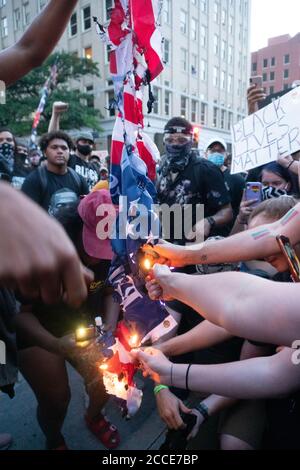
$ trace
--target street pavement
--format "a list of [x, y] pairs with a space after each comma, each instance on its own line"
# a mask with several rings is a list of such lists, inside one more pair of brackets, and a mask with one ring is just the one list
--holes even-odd
[[[144, 395], [142, 405], [136, 416], [129, 420], [123, 419], [119, 410], [111, 398], [106, 408], [106, 414], [112, 423], [118, 427], [121, 437], [121, 444], [118, 450], [139, 450], [158, 449], [164, 438], [165, 426], [157, 414], [152, 382], [148, 379], [138, 378], [138, 384], [142, 386]], [[15, 388], [16, 396], [12, 401], [8, 396], [0, 393], [0, 432], [7, 432], [12, 434], [14, 440], [11, 450], [43, 450], [45, 446], [45, 440], [36, 419], [36, 400], [30, 388], [24, 378], [21, 376]], [[63, 429], [63, 433], [68, 447], [72, 450], [105, 450], [101, 444], [85, 426], [84, 417], [86, 402], [86, 396], [81, 378], [73, 368], [68, 367], [68, 372], [72, 393], [72, 397]]]

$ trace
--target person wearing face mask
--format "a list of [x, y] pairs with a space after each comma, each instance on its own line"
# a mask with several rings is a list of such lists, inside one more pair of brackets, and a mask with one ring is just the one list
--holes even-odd
[[270, 199], [276, 197], [283, 195], [289, 195], [293, 193], [293, 183], [291, 175], [288, 170], [282, 166], [277, 162], [271, 162], [263, 167], [259, 179], [263, 186], [263, 196], [264, 200]]
[[86, 180], [90, 191], [96, 185], [100, 178], [98, 170], [95, 164], [89, 162], [92, 152], [94, 148], [94, 138], [91, 132], [82, 132], [77, 135], [76, 142], [76, 153], [71, 156], [69, 161], [68, 166], [73, 169]]
[[[219, 235], [220, 229], [232, 220], [232, 212], [229, 195], [221, 172], [215, 165], [199, 156], [198, 150], [193, 149], [193, 126], [186, 119], [179, 117], [174, 117], [166, 124], [164, 132], [164, 141], [166, 153], [162, 158], [158, 173], [157, 187], [159, 203], [168, 205], [170, 207], [176, 204], [182, 207], [187, 204], [192, 205], [193, 215], [193, 231], [198, 233], [205, 237]], [[193, 241], [192, 234], [183, 235], [180, 239], [176, 236], [175, 229], [176, 224], [171, 222], [169, 240], [181, 245]], [[194, 212], [197, 204], [204, 204], [204, 220], [198, 221]]]
[[14, 174], [15, 156], [16, 142], [13, 133], [9, 130], [11, 129], [3, 128], [0, 131], [0, 179], [10, 182], [12, 182], [13, 172]]
[[245, 180], [240, 174], [232, 175], [231, 176], [230, 169], [225, 165], [225, 161], [227, 156], [227, 144], [222, 138], [214, 137], [208, 142], [206, 150], [206, 158], [212, 163], [218, 167], [222, 172], [224, 177], [225, 183], [230, 195], [232, 208], [233, 212], [233, 219], [227, 226], [223, 228], [223, 236], [228, 236], [233, 226], [238, 214], [245, 187]]

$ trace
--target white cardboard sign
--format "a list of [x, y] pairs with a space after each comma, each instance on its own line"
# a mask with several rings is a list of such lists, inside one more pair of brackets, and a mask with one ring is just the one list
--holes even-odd
[[240, 172], [244, 172], [270, 162], [276, 161], [279, 155], [286, 156], [300, 150], [300, 88], [299, 86], [282, 97], [255, 113], [242, 120], [232, 127], [232, 166], [231, 173], [235, 174]]

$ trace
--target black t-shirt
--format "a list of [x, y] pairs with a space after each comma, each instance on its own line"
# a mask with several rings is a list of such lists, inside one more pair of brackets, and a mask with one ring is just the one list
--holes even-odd
[[46, 189], [43, 185], [43, 181], [39, 169], [32, 172], [25, 180], [22, 186], [22, 191], [28, 196], [47, 211], [48, 211], [51, 197], [55, 192], [63, 188], [67, 188], [74, 192], [79, 196], [88, 194], [89, 190], [86, 181], [81, 177], [78, 179], [74, 177], [69, 170], [65, 175], [58, 175], [49, 171], [45, 167], [45, 173], [47, 182]]
[[[157, 187], [159, 203], [169, 205], [178, 204], [183, 207], [186, 204], [193, 205], [193, 209], [198, 204], [204, 204], [204, 217], [214, 216], [223, 206], [230, 204], [230, 196], [225, 184], [223, 175], [220, 169], [215, 165], [203, 158], [199, 158], [197, 154], [193, 152], [189, 162], [185, 169], [181, 172], [177, 174], [176, 178], [173, 182], [169, 174], [164, 177], [164, 162], [158, 178]], [[171, 222], [171, 236], [168, 240], [181, 244], [185, 243], [185, 239], [179, 240], [174, 238], [174, 227]], [[197, 222], [194, 218], [196, 214], [193, 214], [193, 225]], [[216, 227], [215, 231], [219, 230]]]
[[81, 159], [81, 158], [74, 154], [72, 154], [69, 159], [68, 166], [73, 169], [80, 175], [85, 179], [88, 185], [89, 191], [91, 191], [93, 187], [97, 184], [100, 179], [100, 177], [96, 167], [91, 163], [85, 161]]
[[[17, 379], [17, 353], [15, 333], [16, 303], [14, 295], [12, 292], [6, 289], [0, 289], [0, 340], [5, 344], [6, 354], [6, 364], [2, 364], [0, 360], [0, 388], [14, 384]], [[13, 388], [9, 390], [3, 390], [13, 396]], [[3, 347], [1, 343], [0, 347]]]

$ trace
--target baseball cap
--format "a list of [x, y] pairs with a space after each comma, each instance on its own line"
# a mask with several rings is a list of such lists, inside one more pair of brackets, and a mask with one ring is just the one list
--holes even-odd
[[227, 145], [224, 139], [217, 137], [213, 137], [215, 138], [210, 139], [208, 143], [207, 142], [206, 150], [209, 150], [212, 145], [216, 143], [218, 143], [222, 145], [225, 151], [227, 151]]
[[79, 132], [76, 137], [76, 142], [78, 142], [80, 140], [86, 140], [90, 141], [94, 143], [94, 138], [92, 133], [88, 131]]
[[[117, 216], [117, 208], [113, 205], [109, 190], [102, 189], [102, 190], [93, 191], [82, 199], [78, 208], [79, 214], [84, 223], [83, 230], [83, 243], [86, 253], [90, 256], [98, 259], [111, 260], [113, 256], [109, 235]], [[97, 211], [99, 211], [99, 207], [106, 205], [100, 215], [97, 215]], [[99, 226], [99, 223], [105, 218], [105, 226]], [[106, 238], [102, 241], [101, 235]]]

